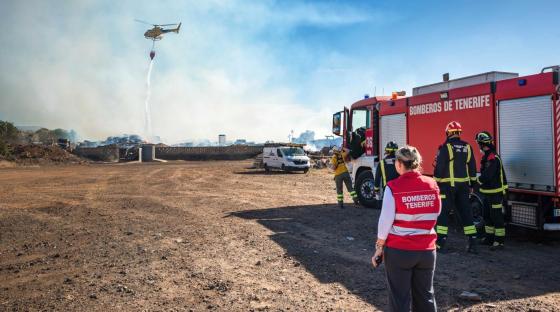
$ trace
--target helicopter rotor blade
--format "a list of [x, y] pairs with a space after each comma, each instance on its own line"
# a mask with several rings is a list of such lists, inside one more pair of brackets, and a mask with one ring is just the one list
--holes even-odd
[[142, 20], [136, 19], [134, 19], [134, 21], [145, 24], [154, 26], [158, 26], [156, 25]]
[[178, 25], [178, 23], [174, 23], [176, 24], [163, 24], [153, 25], [156, 26], [171, 26]]

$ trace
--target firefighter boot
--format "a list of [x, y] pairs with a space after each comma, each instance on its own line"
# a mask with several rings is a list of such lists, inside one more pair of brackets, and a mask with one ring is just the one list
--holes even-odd
[[344, 207], [344, 205], [342, 201], [339, 201], [338, 203], [338, 207], [341, 209], [345, 208]]
[[468, 253], [478, 254], [478, 250], [476, 238], [475, 236], [469, 236], [466, 250], [467, 250]]
[[447, 236], [441, 235], [439, 235], [436, 241], [436, 248], [437, 252], [444, 253], [445, 251], [445, 246], [447, 238]]
[[350, 194], [352, 199], [354, 203], [354, 204], [358, 205], [359, 204], [358, 197], [356, 191], [351, 191]]
[[483, 245], [488, 246], [492, 246], [494, 243], [494, 236], [490, 234], [486, 234], [486, 236], [481, 239], [480, 244]]
[[495, 241], [490, 248], [490, 250], [495, 251], [501, 250], [504, 249], [504, 244], [499, 242]]
[[488, 246], [492, 246], [495, 240], [495, 227], [493, 226], [486, 225], [485, 228], [485, 236], [481, 239], [480, 244]]

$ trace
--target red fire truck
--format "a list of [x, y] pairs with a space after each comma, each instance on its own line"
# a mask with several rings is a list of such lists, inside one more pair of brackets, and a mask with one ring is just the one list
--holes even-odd
[[[433, 164], [438, 148], [445, 140], [444, 128], [452, 120], [460, 122], [463, 127], [462, 139], [467, 141], [476, 149], [475, 134], [480, 131], [489, 131], [495, 139], [498, 151], [501, 156], [508, 179], [509, 189], [505, 211], [507, 219], [510, 224], [541, 230], [560, 230], [560, 69], [560, 65], [542, 69], [541, 73], [520, 77], [517, 73], [491, 72], [450, 80], [414, 88], [412, 96], [406, 97], [401, 93], [395, 93], [391, 96], [366, 97], [340, 112], [333, 114], [333, 134], [343, 136], [344, 147], [350, 147], [351, 139], [358, 129], [365, 130], [366, 143], [364, 153], [352, 160], [352, 175], [360, 201], [364, 206], [375, 207], [377, 203], [373, 189], [373, 180], [375, 169], [387, 142], [394, 141], [401, 146], [407, 144], [417, 147], [423, 156], [423, 172], [427, 175], [433, 174]], [[481, 211], [480, 195], [474, 194], [471, 199], [475, 213], [480, 217]], [[478, 168], [480, 164], [481, 153], [475, 153]]]

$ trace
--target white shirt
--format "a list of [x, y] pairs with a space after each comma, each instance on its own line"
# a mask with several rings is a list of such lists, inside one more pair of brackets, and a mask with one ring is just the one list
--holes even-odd
[[396, 210], [395, 201], [390, 188], [386, 187], [384, 191], [382, 208], [378, 224], [378, 239], [386, 240], [393, 224], [395, 219]]

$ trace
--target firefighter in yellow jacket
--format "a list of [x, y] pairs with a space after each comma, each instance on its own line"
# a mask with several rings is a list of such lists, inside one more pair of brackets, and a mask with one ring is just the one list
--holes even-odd
[[333, 151], [333, 155], [331, 159], [331, 164], [334, 171], [334, 178], [336, 186], [337, 196], [337, 201], [340, 208], [344, 208], [343, 203], [343, 184], [345, 184], [348, 191], [352, 198], [355, 204], [357, 201], [357, 195], [352, 186], [352, 181], [344, 160], [347, 156], [347, 152], [336, 147], [334, 147], [332, 151]]

